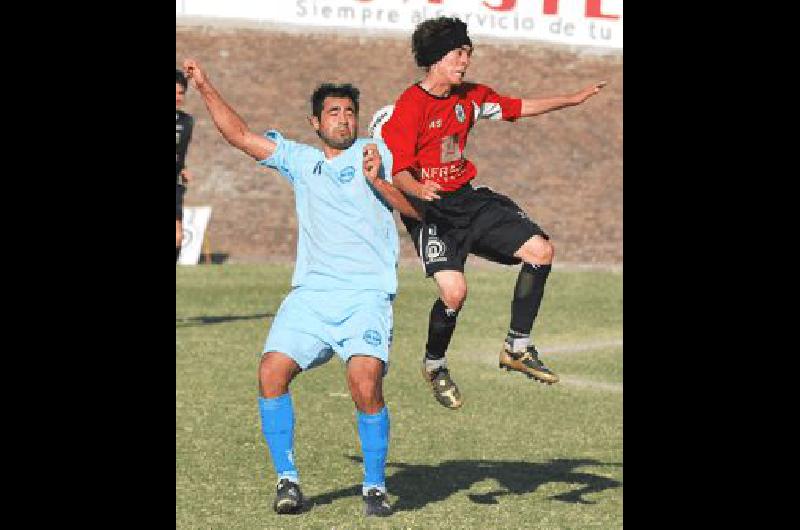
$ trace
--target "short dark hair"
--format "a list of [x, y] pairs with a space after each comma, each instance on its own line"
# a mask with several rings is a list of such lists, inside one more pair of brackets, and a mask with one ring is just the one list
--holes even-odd
[[319, 85], [312, 95], [311, 99], [312, 109], [312, 114], [319, 119], [321, 116], [324, 101], [326, 97], [336, 97], [349, 98], [353, 103], [356, 116], [359, 111], [359, 91], [356, 87], [349, 83], [341, 84], [324, 83]]
[[426, 20], [417, 25], [412, 36], [412, 49], [417, 65], [421, 67], [427, 67], [437, 62], [453, 49], [458, 49], [465, 45], [473, 46], [471, 40], [467, 34], [467, 24], [456, 17], [440, 17]]
[[186, 77], [182, 70], [178, 69], [176, 69], [176, 84], [180, 84], [183, 88], [185, 92], [186, 91], [188, 86], [188, 82]]

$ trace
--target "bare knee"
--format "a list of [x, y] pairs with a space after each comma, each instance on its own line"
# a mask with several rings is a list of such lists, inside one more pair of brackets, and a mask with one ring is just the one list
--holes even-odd
[[439, 294], [441, 299], [448, 308], [458, 311], [462, 308], [467, 296], [467, 285], [463, 274], [451, 275], [436, 277], [437, 284], [439, 288]]
[[441, 296], [441, 299], [448, 308], [458, 311], [462, 308], [466, 298], [467, 292], [466, 287], [462, 288], [444, 291]]
[[383, 406], [383, 398], [380, 384], [377, 380], [363, 379], [355, 381], [351, 384], [351, 392], [352, 398], [357, 409], [368, 414], [373, 414], [379, 411]]
[[383, 364], [379, 359], [362, 356], [350, 358], [347, 374], [348, 384], [354, 404], [359, 411], [369, 414], [376, 414], [384, 405], [382, 390]]
[[297, 363], [284, 354], [277, 352], [268, 352], [262, 356], [259, 368], [259, 390], [262, 397], [269, 398], [273, 398], [278, 397], [288, 392], [289, 385], [297, 373], [301, 370]]
[[517, 254], [517, 256], [527, 263], [545, 265], [553, 263], [555, 251], [554, 246], [551, 241], [540, 236], [535, 236], [526, 242]]
[[537, 258], [541, 260], [541, 262], [546, 263], [552, 263], [554, 257], [555, 251], [554, 246], [550, 240], [543, 240], [541, 247], [541, 249], [537, 254]]

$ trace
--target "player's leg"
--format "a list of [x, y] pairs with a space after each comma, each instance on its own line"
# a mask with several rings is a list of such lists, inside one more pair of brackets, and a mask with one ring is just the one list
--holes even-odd
[[451, 409], [460, 408], [463, 402], [460, 392], [449, 371], [445, 355], [456, 325], [457, 316], [466, 298], [467, 290], [466, 282], [463, 272], [468, 249], [464, 243], [467, 232], [442, 223], [422, 223], [405, 217], [401, 217], [420, 257], [426, 276], [435, 278], [440, 297], [434, 302], [430, 311], [427, 341], [422, 361], [422, 375], [431, 386], [434, 397], [441, 405]]
[[274, 469], [278, 477], [273, 508], [277, 513], [293, 513], [300, 509], [303, 499], [299, 486], [299, 475], [294, 463], [294, 429], [295, 421], [293, 405], [289, 388], [290, 381], [301, 371], [299, 365], [286, 354], [274, 351], [263, 354], [259, 368], [259, 407], [263, 435], [268, 447]]
[[558, 377], [541, 363], [536, 350], [531, 343], [531, 333], [533, 322], [539, 310], [554, 254], [553, 246], [547, 234], [512, 200], [487, 188], [482, 188], [477, 192], [488, 202], [473, 221], [475, 237], [472, 247], [474, 253], [493, 261], [504, 264], [515, 264], [523, 262], [516, 284], [512, 301], [510, 325], [500, 353], [499, 363], [501, 368], [519, 371], [541, 382], [553, 383], [558, 381]]
[[385, 466], [388, 452], [390, 435], [390, 420], [382, 389], [383, 378], [387, 372], [393, 325], [392, 296], [371, 292], [356, 294], [357, 299], [344, 300], [346, 309], [337, 315], [337, 324], [331, 327], [334, 341], [338, 346], [336, 351], [347, 364], [347, 381], [356, 409], [358, 434], [363, 456], [363, 472], [362, 494], [366, 516], [388, 516], [393, 512], [388, 500], [385, 479]]
[[286, 354], [274, 351], [263, 354], [259, 368], [259, 407], [262, 425], [262, 433], [268, 446], [273, 465], [278, 478], [277, 489], [273, 507], [277, 513], [290, 513], [299, 509], [302, 504], [302, 495], [299, 488], [298, 472], [294, 464], [294, 456], [293, 438], [295, 421], [292, 400], [289, 391], [289, 384], [300, 371], [299, 365]]
[[298, 471], [294, 461], [294, 433], [295, 417], [289, 385], [296, 375], [328, 360], [333, 351], [317, 338], [316, 333], [320, 325], [314, 314], [307, 311], [308, 303], [297, 291], [293, 291], [282, 303], [270, 329], [259, 367], [259, 396], [258, 400], [263, 433], [278, 480], [273, 508], [277, 513], [291, 513], [299, 511], [303, 503]]
[[432, 274], [439, 290], [439, 297], [434, 303], [431, 309], [429, 319], [428, 335], [423, 363], [423, 376], [430, 383], [434, 397], [442, 405], [451, 409], [456, 409], [462, 407], [463, 401], [457, 385], [452, 378], [447, 364], [446, 353], [456, 326], [458, 313], [461, 309], [466, 299], [467, 289], [466, 279], [462, 271], [452, 270], [442, 270]]
[[542, 301], [546, 282], [550, 272], [554, 254], [554, 247], [549, 239], [537, 234], [524, 243], [513, 255], [523, 260], [515, 287], [511, 308], [511, 317], [509, 329], [500, 358], [500, 366], [510, 370], [521, 371], [541, 382], [551, 384], [559, 381], [559, 377], [543, 364], [539, 358], [539, 354], [532, 342], [532, 329]]
[[544, 292], [544, 288], [551, 269], [554, 255], [554, 248], [552, 242], [538, 234], [528, 240], [514, 255], [522, 259], [523, 263], [515, 287], [509, 335], [515, 350], [527, 348], [534, 321], [538, 313]]
[[347, 365], [347, 378], [352, 398], [356, 407], [358, 431], [364, 465], [364, 476], [362, 486], [362, 494], [365, 504], [365, 515], [370, 516], [388, 516], [393, 512], [388, 501], [385, 479], [385, 467], [389, 444], [390, 432], [390, 421], [388, 409], [385, 405], [382, 392], [382, 384], [384, 365], [380, 359], [373, 357], [356, 355], [349, 358]]

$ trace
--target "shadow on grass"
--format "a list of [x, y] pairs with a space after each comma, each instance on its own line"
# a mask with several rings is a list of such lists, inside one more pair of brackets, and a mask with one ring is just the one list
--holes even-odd
[[[562, 483], [577, 486], [572, 491], [552, 496], [552, 500], [580, 504], [595, 504], [583, 496], [622, 486], [621, 481], [585, 472], [575, 471], [580, 466], [608, 466], [621, 467], [622, 463], [603, 463], [590, 459], [554, 459], [545, 463], [536, 463], [520, 461], [452, 460], [435, 465], [420, 465], [400, 463], [387, 463], [387, 476], [392, 468], [399, 470], [387, 477], [387, 488], [391, 496], [396, 498], [394, 505], [395, 512], [417, 510], [430, 503], [441, 501], [462, 490], [468, 490], [481, 481], [492, 479], [499, 483], [501, 489], [479, 494], [467, 494], [470, 501], [479, 504], [498, 504], [498, 498], [507, 495], [521, 495], [531, 493], [545, 483]], [[328, 504], [339, 498], [361, 495], [361, 486], [357, 485], [309, 498], [309, 504]], [[347, 456], [355, 462], [363, 462], [360, 457]]]
[[265, 318], [271, 318], [275, 316], [273, 313], [261, 313], [263, 314], [245, 315], [209, 316], [200, 316], [180, 318], [176, 317], [176, 328], [196, 326], [223, 323], [242, 320], [255, 320]]

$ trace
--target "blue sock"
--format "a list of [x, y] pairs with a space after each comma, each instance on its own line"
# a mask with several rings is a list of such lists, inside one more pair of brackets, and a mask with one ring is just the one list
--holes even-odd
[[384, 406], [378, 413], [372, 415], [357, 411], [358, 429], [364, 461], [364, 473], [363, 492], [372, 487], [377, 487], [385, 492], [385, 465], [388, 451], [390, 427], [388, 408]]
[[279, 480], [283, 478], [288, 478], [299, 484], [298, 472], [294, 465], [293, 442], [294, 417], [291, 395], [287, 393], [275, 398], [269, 398], [259, 397], [259, 406], [261, 417], [263, 434], [269, 448], [273, 464]]

